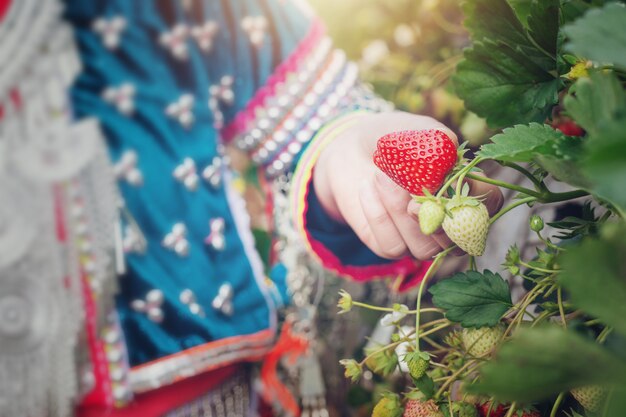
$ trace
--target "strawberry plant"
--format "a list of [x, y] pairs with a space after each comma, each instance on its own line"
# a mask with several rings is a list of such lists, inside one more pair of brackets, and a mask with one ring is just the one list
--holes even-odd
[[[406, 132], [381, 139], [374, 161], [386, 174], [408, 190], [422, 206], [418, 217], [425, 235], [442, 228], [455, 244], [435, 257], [417, 292], [415, 310], [404, 306], [375, 306], [353, 300], [344, 292], [339, 304], [342, 311], [360, 308], [388, 313], [380, 322], [395, 329], [390, 342], [369, 350], [362, 361], [344, 359], [345, 374], [356, 384], [370, 366], [384, 378], [403, 381], [375, 407], [375, 415], [403, 415], [486, 416], [599, 416], [614, 417], [626, 415], [626, 158], [626, 7], [622, 1], [596, 0], [466, 0], [462, 6], [471, 41], [452, 79], [452, 86], [467, 110], [481, 117], [496, 134], [470, 156], [453, 157], [443, 134], [436, 136], [438, 150], [444, 149], [429, 171], [429, 164], [412, 157], [424, 137], [433, 137], [434, 132]], [[521, 207], [561, 206], [572, 201], [585, 203], [579, 213], [547, 222], [536, 214], [528, 218], [528, 228], [536, 239], [536, 256], [530, 256], [515, 245], [509, 248], [499, 273], [479, 268], [489, 230], [495, 222], [505, 222]], [[489, 216], [479, 196], [469, 196], [467, 180], [485, 182], [517, 193], [496, 215]], [[469, 269], [435, 281], [431, 279], [445, 258], [458, 247], [470, 256]], [[479, 174], [481, 162], [499, 163], [502, 173], [510, 170], [523, 180], [513, 183]], [[513, 295], [505, 275], [524, 281], [525, 294]]]

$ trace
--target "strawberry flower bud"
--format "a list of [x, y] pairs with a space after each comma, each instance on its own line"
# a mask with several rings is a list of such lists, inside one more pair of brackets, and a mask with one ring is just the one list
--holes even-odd
[[360, 379], [363, 370], [361, 365], [356, 361], [352, 359], [343, 359], [338, 362], [344, 366], [345, 371], [344, 374], [346, 378], [350, 378], [352, 382], [356, 382]]
[[346, 291], [342, 289], [339, 293], [340, 297], [340, 298], [337, 305], [339, 309], [339, 314], [343, 314], [348, 312], [352, 309], [353, 305], [353, 300], [350, 294]]

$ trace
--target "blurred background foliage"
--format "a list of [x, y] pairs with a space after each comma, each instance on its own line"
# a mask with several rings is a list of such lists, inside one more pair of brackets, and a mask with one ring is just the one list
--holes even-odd
[[312, 5], [325, 22], [336, 45], [348, 54], [349, 58], [359, 63], [362, 79], [372, 85], [377, 93], [394, 103], [398, 109], [434, 117], [445, 123], [473, 146], [480, 145], [490, 136], [484, 121], [475, 115], [464, 110], [462, 102], [455, 95], [448, 81], [454, 72], [455, 65], [462, 59], [462, 50], [469, 42], [468, 36], [462, 24], [462, 13], [459, 0], [310, 0]]

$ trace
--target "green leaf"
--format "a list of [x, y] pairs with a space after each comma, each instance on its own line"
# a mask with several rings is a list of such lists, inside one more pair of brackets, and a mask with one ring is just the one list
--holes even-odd
[[517, 45], [529, 46], [529, 42], [523, 24], [517, 16], [515, 11], [506, 0], [475, 0], [463, 2], [463, 12], [466, 17], [464, 24], [470, 32], [473, 41], [479, 41], [487, 39], [493, 40], [497, 39], [512, 46]]
[[597, 134], [590, 137], [586, 147], [586, 158], [582, 161], [583, 171], [592, 184], [591, 189], [594, 194], [614, 204], [622, 214], [626, 214], [626, 193], [625, 189], [626, 179], [626, 116], [605, 125]]
[[543, 125], [536, 123], [532, 123], [529, 125], [517, 125], [511, 128], [506, 129], [501, 133], [491, 138], [492, 143], [483, 145], [477, 155], [483, 158], [494, 159], [502, 161], [519, 162], [531, 162], [535, 156], [543, 154], [548, 155], [553, 155], [554, 151], [553, 146], [566, 137], [563, 133], [554, 129], [548, 125]]
[[511, 125], [517, 123], [540, 122], [550, 115], [552, 105], [557, 102], [559, 81], [542, 67], [518, 50], [504, 44], [485, 40], [474, 44], [472, 48], [465, 51], [465, 60], [458, 65], [453, 81], [457, 93], [469, 110], [486, 119], [489, 126], [495, 128]]
[[[475, 0], [465, 4], [464, 10], [467, 17], [465, 23], [472, 36], [473, 46], [464, 52], [465, 60], [458, 65], [453, 81], [456, 92], [469, 110], [486, 119], [489, 126], [494, 127], [508, 126], [517, 123], [541, 122], [550, 115], [551, 108], [557, 101], [560, 82], [558, 78], [556, 58], [547, 51], [542, 49], [526, 30], [509, 4], [504, 0]], [[535, 34], [543, 45], [555, 45], [548, 50], [553, 50], [557, 43], [556, 33], [553, 28], [558, 26], [558, 19], [553, 21], [554, 10], [550, 7], [535, 6], [530, 9]]]
[[530, 35], [542, 49], [552, 55], [557, 55], [557, 44], [559, 29], [559, 0], [533, 0], [529, 13], [528, 20], [528, 29]]
[[596, 71], [591, 73], [589, 78], [581, 78], [571, 87], [569, 93], [564, 99], [564, 105], [566, 110], [573, 119], [590, 134], [597, 134], [601, 128], [611, 121], [616, 119], [621, 115], [626, 114], [626, 94], [616, 76], [610, 72], [600, 72]]
[[413, 379], [414, 384], [417, 389], [424, 395], [424, 400], [430, 399], [434, 396], [435, 392], [435, 385], [433, 379], [426, 374], [418, 379]]
[[575, 54], [603, 64], [610, 63], [626, 69], [626, 28], [626, 6], [618, 3], [610, 3], [599, 9], [591, 9], [581, 18], [562, 28], [569, 40], [565, 47], [569, 51]]
[[568, 137], [564, 136], [551, 144], [551, 148], [542, 154], [537, 154], [534, 159], [535, 162], [558, 180], [585, 189], [589, 189], [590, 183], [582, 171], [580, 165], [580, 161], [585, 153], [583, 138], [575, 137]]
[[567, 289], [572, 303], [586, 312], [597, 317], [623, 335], [626, 335], [626, 263], [626, 228], [623, 227], [613, 232], [614, 237], [609, 240], [602, 240], [595, 238], [586, 238], [580, 245], [570, 248], [562, 254], [559, 261], [563, 269], [559, 282]]
[[526, 23], [531, 12], [531, 8], [533, 1], [531, 0], [508, 0], [509, 4], [515, 12], [518, 19], [525, 27], [527, 27]]
[[494, 359], [480, 368], [480, 381], [469, 387], [469, 391], [477, 393], [488, 393], [500, 401], [514, 401], [528, 403], [544, 399], [577, 386], [596, 384], [603, 385], [622, 382], [626, 373], [626, 363], [599, 345], [575, 333], [556, 326], [521, 329], [513, 339], [502, 346]]
[[476, 271], [469, 271], [465, 273], [459, 273], [434, 285], [429, 291], [433, 296], [433, 301], [436, 306], [444, 310], [447, 319], [454, 322], [458, 322], [464, 327], [476, 327], [493, 326], [497, 324], [502, 316], [512, 305], [510, 291], [508, 285], [499, 274], [495, 274], [486, 269], [482, 274]]

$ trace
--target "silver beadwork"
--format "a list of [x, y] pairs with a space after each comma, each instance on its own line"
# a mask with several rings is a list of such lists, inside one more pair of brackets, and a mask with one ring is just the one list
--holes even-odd
[[223, 162], [220, 157], [216, 156], [213, 159], [212, 163], [205, 168], [202, 173], [202, 177], [214, 188], [217, 189], [221, 185], [222, 177], [222, 168]]
[[105, 47], [111, 50], [115, 49], [119, 46], [121, 35], [127, 25], [126, 19], [121, 16], [114, 16], [116, 17], [106, 18], [100, 17], [95, 20], [92, 25], [92, 29], [99, 34]]
[[105, 101], [115, 106], [119, 112], [125, 115], [129, 115], [133, 113], [134, 109], [134, 98], [136, 90], [134, 85], [130, 83], [124, 83], [117, 87], [108, 87], [103, 91], [102, 96]]
[[224, 115], [220, 108], [220, 102], [230, 105], [234, 102], [234, 92], [232, 88], [235, 79], [229, 75], [224, 75], [220, 80], [219, 84], [216, 84], [209, 87], [209, 95], [208, 106], [212, 113], [214, 120], [213, 124], [216, 129], [220, 129], [223, 127], [224, 119]]
[[189, 28], [183, 24], [178, 24], [169, 31], [162, 33], [159, 39], [160, 44], [168, 49], [171, 54], [176, 58], [182, 60], [188, 58], [188, 50], [187, 39], [189, 35]]
[[218, 29], [218, 25], [216, 21], [210, 20], [201, 25], [195, 26], [191, 29], [191, 34], [197, 43], [200, 49], [201, 49], [205, 52], [209, 52], [213, 49], [214, 38], [217, 33]]
[[122, 244], [124, 253], [132, 253], [141, 254], [145, 253], [147, 242], [142, 234], [134, 227], [130, 225], [125, 225], [124, 230]]
[[266, 29], [268, 25], [267, 20], [264, 16], [247, 16], [242, 19], [241, 26], [244, 31], [248, 34], [249, 39], [252, 44], [258, 47], [263, 43], [264, 38]]
[[234, 307], [232, 301], [234, 294], [234, 290], [231, 284], [227, 283], [223, 283], [219, 288], [217, 296], [213, 299], [212, 303], [212, 307], [216, 310], [227, 316], [231, 316], [234, 312]]
[[225, 235], [224, 237], [225, 222], [223, 218], [219, 217], [218, 218], [214, 218], [209, 221], [210, 233], [205, 239], [205, 243], [209, 245], [218, 251], [222, 251], [225, 247]]
[[168, 116], [176, 120], [183, 126], [186, 128], [188, 128], [193, 124], [194, 120], [193, 110], [194, 102], [195, 101], [193, 95], [189, 94], [183, 94], [178, 100], [168, 105], [165, 112]]
[[128, 150], [123, 153], [121, 159], [113, 166], [114, 174], [117, 179], [123, 179], [133, 186], [139, 186], [143, 184], [143, 176], [137, 167], [138, 157], [134, 150]]
[[164, 238], [162, 242], [163, 246], [169, 249], [174, 251], [178, 256], [184, 257], [188, 255], [189, 247], [189, 243], [186, 237], [187, 230], [185, 225], [182, 223], [176, 223], [173, 227], [171, 232], [167, 234]]
[[178, 181], [182, 182], [187, 189], [194, 192], [197, 188], [199, 180], [199, 176], [197, 175], [195, 162], [190, 158], [185, 158], [182, 163], [175, 168], [173, 175]]
[[[162, 322], [164, 315], [161, 307], [164, 300], [164, 296], [161, 290], [153, 289], [146, 294], [145, 300], [139, 299], [133, 300], [131, 303], [131, 307], [134, 311], [145, 313], [150, 320], [157, 323]], [[114, 351], [111, 349], [108, 354]]]
[[205, 317], [205, 313], [201, 306], [197, 303], [195, 295], [190, 289], [185, 289], [180, 293], [179, 298], [182, 303], [188, 306], [189, 309], [192, 314], [197, 315], [201, 317]]

